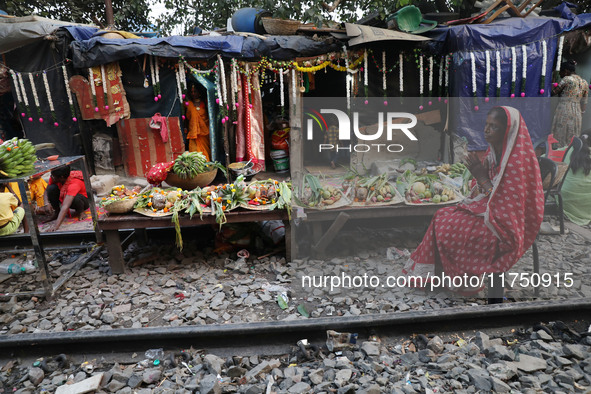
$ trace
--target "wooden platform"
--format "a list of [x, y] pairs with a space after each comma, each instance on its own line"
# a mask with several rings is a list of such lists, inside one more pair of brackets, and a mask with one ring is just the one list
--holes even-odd
[[[109, 264], [113, 273], [117, 274], [125, 272], [125, 268], [119, 230], [133, 229], [140, 232], [144, 229], [151, 228], [161, 228], [174, 227], [170, 216], [160, 217], [149, 217], [135, 213], [121, 215], [111, 214], [100, 217], [98, 221], [98, 227], [105, 235], [107, 248], [109, 256]], [[256, 222], [270, 220], [281, 220], [285, 222], [286, 237], [286, 251], [289, 256], [290, 250], [290, 230], [287, 210], [258, 211], [242, 209], [237, 209], [226, 214], [227, 223]], [[216, 224], [215, 216], [211, 215], [203, 215], [202, 219], [197, 216], [190, 219], [188, 215], [183, 215], [179, 217], [179, 222], [181, 227], [187, 227]]]

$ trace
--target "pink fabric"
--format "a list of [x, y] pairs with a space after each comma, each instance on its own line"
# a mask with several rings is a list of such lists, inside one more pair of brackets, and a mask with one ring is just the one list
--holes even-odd
[[510, 107], [504, 107], [508, 117], [508, 125], [504, 141], [504, 149], [499, 166], [495, 161], [495, 154], [489, 149], [485, 158], [490, 163], [489, 172], [493, 185], [493, 190], [489, 196], [481, 195], [455, 207], [448, 207], [438, 210], [422, 242], [411, 256], [402, 273], [426, 277], [428, 272], [433, 275], [436, 258], [439, 258], [446, 276], [476, 275], [493, 272], [504, 272], [510, 269], [533, 243], [537, 235], [543, 218], [544, 200], [539, 167], [525, 123], [517, 110]]
[[[253, 170], [265, 170], [264, 126], [260, 90], [250, 88], [247, 79], [246, 75], [241, 75], [238, 80], [242, 87], [239, 91], [238, 96], [238, 115], [236, 131], [236, 161], [246, 161], [250, 160], [254, 163]], [[253, 73], [250, 78], [250, 86], [259, 87], [259, 79], [258, 74]], [[248, 92], [250, 92], [250, 101], [249, 99]], [[251, 109], [249, 104], [253, 104]]]
[[163, 142], [166, 143], [168, 140], [168, 132], [167, 128], [166, 117], [162, 116], [160, 113], [156, 113], [152, 118], [152, 121], [157, 124], [160, 124], [160, 134]]

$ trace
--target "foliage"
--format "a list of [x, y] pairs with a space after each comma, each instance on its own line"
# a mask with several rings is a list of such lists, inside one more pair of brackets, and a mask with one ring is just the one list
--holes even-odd
[[[25, 16], [33, 14], [54, 19], [79, 23], [107, 25], [106, 21], [104, 0], [88, 0], [84, 1], [74, 0], [1, 0], [0, 9], [5, 10], [8, 14], [18, 16]], [[154, 0], [112, 0], [115, 28], [130, 31], [137, 31], [144, 30], [150, 27], [151, 23], [148, 18], [151, 6]]]

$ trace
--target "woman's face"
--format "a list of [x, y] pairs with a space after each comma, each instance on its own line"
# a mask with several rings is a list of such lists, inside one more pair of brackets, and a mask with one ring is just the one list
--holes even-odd
[[486, 141], [493, 146], [497, 146], [502, 145], [507, 125], [493, 113], [487, 116], [484, 132], [484, 136]]

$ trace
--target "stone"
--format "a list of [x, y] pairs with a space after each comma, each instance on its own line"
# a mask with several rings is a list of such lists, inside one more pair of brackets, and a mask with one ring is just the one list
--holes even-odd
[[524, 354], [519, 354], [519, 361], [515, 361], [514, 363], [517, 368], [522, 371], [528, 373], [546, 369], [548, 365], [546, 361], [540, 358], [534, 357]]
[[143, 380], [143, 377], [137, 374], [132, 374], [129, 378], [127, 382], [127, 385], [133, 389], [134, 389], [140, 386]]
[[112, 380], [106, 387], [110, 392], [116, 392], [120, 390], [126, 386], [126, 384], [120, 381], [116, 380]]
[[115, 315], [111, 312], [104, 312], [101, 317], [101, 319], [104, 323], [109, 324], [115, 323], [116, 319]]
[[102, 372], [80, 382], [69, 385], [62, 385], [56, 388], [55, 394], [81, 394], [86, 393], [97, 390], [99, 387], [103, 376]]
[[351, 379], [352, 373], [353, 371], [350, 369], [340, 369], [336, 374], [334, 382], [338, 387], [342, 387], [343, 386]]
[[544, 330], [539, 330], [536, 332], [537, 338], [538, 338], [545, 341], [552, 341], [555, 339]]
[[41, 369], [37, 367], [33, 367], [29, 369], [28, 378], [31, 383], [35, 386], [37, 386], [42, 382], [45, 377], [44, 371]]
[[216, 375], [221, 374], [222, 370], [222, 366], [225, 364], [225, 360], [217, 356], [212, 354], [209, 354], [204, 357], [203, 362], [204, 365], [207, 370], [212, 374]]
[[210, 374], [204, 377], [201, 381], [199, 385], [199, 392], [202, 394], [220, 394], [222, 391], [218, 380], [216, 375]]
[[243, 368], [236, 366], [231, 366], [227, 371], [227, 376], [230, 377], [234, 378], [235, 377], [240, 377], [244, 375], [247, 371], [245, 368]]
[[361, 346], [361, 350], [368, 356], [379, 356], [380, 352], [379, 346], [376, 342], [365, 341]]
[[437, 359], [437, 355], [430, 349], [423, 349], [418, 352], [418, 356], [420, 361], [423, 363], [428, 363], [436, 360]]
[[308, 376], [310, 380], [314, 385], [318, 385], [319, 384], [323, 381], [324, 375], [324, 371], [321, 369], [315, 369], [317, 370], [312, 370], [308, 375]]
[[505, 346], [498, 345], [494, 345], [489, 347], [484, 350], [484, 354], [489, 358], [493, 360], [501, 360], [512, 361], [514, 358], [514, 354], [508, 350]]
[[500, 363], [495, 363], [488, 365], [487, 369], [490, 375], [499, 379], [503, 381], [507, 381], [513, 378], [517, 373], [517, 368], [513, 362], [498, 362]]
[[159, 368], [151, 368], [149, 369], [144, 370], [142, 376], [142, 380], [147, 384], [152, 384], [157, 382], [160, 380], [162, 372]]
[[582, 345], [572, 344], [567, 344], [563, 346], [563, 348], [564, 356], [568, 358], [575, 357], [573, 358], [584, 359], [585, 357], [585, 353], [584, 348]]
[[444, 349], [444, 344], [442, 340], [439, 336], [435, 336], [430, 340], [429, 341], [427, 345], [427, 348], [433, 351], [433, 352], [437, 354], [441, 353]]
[[309, 384], [304, 382], [299, 382], [292, 386], [287, 390], [289, 394], [290, 393], [296, 394], [301, 393], [308, 393], [311, 388]]
[[268, 362], [264, 361], [258, 365], [254, 368], [247, 372], [246, 375], [247, 379], [256, 378], [261, 374], [265, 373], [269, 373], [272, 369]]
[[475, 337], [474, 342], [480, 349], [482, 351], [490, 346], [490, 339], [488, 335], [482, 332], [478, 332]]
[[485, 370], [481, 369], [471, 369], [467, 371], [467, 373], [471, 382], [477, 390], [486, 392], [491, 390], [492, 386], [489, 375], [487, 374]]
[[491, 377], [492, 387], [492, 391], [495, 393], [506, 393], [511, 392], [511, 387], [501, 380], [493, 376]]

